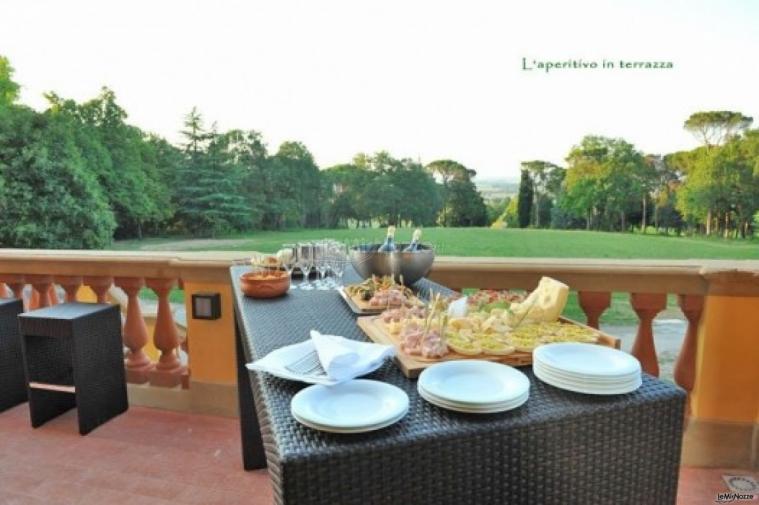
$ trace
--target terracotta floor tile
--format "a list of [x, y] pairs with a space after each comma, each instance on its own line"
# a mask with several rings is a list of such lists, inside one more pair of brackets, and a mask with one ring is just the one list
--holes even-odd
[[49, 503], [42, 499], [27, 495], [22, 494], [18, 494], [0, 489], [0, 505], [49, 505]]
[[[238, 420], [211, 416], [199, 416], [135, 407], [84, 437], [78, 434], [75, 413], [69, 412], [37, 429], [30, 428], [27, 405], [21, 405], [0, 414], [0, 505], [86, 505], [93, 504], [116, 505], [204, 505], [225, 504], [269, 505], [272, 501], [272, 492], [266, 469], [247, 473], [241, 469]], [[677, 504], [682, 505], [714, 504], [718, 493], [729, 491], [721, 477], [725, 474], [752, 475], [759, 479], [759, 474], [740, 470], [685, 468], [681, 469]]]
[[132, 493], [143, 497], [147, 499], [153, 498], [165, 500], [173, 500], [186, 488], [185, 484], [152, 477], [133, 477], [130, 490]]
[[31, 475], [27, 473], [23, 473], [5, 468], [0, 468], [0, 491], [11, 493], [22, 493], [29, 494], [41, 484], [43, 480], [39, 475]]
[[177, 497], [177, 501], [185, 505], [235, 505], [239, 504], [258, 505], [269, 505], [272, 501], [272, 497], [270, 493], [266, 493], [261, 490], [230, 490], [207, 488], [203, 488], [191, 486], [186, 489]]

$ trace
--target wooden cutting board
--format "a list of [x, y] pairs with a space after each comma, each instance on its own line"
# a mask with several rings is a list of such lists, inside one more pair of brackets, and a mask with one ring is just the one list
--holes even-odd
[[[385, 311], [388, 307], [380, 306], [376, 306], [372, 305], [367, 301], [355, 296], [352, 296], [347, 292], [345, 287], [341, 287], [338, 292], [354, 313], [361, 315], [379, 314]], [[418, 298], [414, 298], [413, 303], [421, 303]]]
[[[406, 377], [415, 378], [426, 368], [439, 362], [466, 359], [476, 359], [499, 362], [513, 366], [527, 366], [532, 364], [532, 353], [517, 352], [504, 356], [487, 355], [483, 354], [472, 356], [459, 354], [451, 351], [444, 357], [437, 359], [428, 359], [417, 356], [408, 355], [400, 350], [400, 337], [389, 333], [378, 315], [357, 318], [357, 324], [373, 342], [396, 346], [396, 362]], [[598, 344], [619, 349], [621, 343], [619, 339], [600, 332]], [[566, 324], [572, 324], [587, 328], [586, 325], [561, 317], [560, 321]]]

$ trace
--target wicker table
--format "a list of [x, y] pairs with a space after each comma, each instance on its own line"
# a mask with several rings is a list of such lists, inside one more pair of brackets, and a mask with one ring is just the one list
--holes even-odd
[[[352, 313], [335, 291], [291, 291], [285, 298], [255, 301], [240, 294], [238, 278], [247, 267], [232, 267], [231, 274], [236, 299], [239, 395], [243, 461], [246, 470], [268, 466], [276, 503], [299, 504], [386, 504], [399, 503], [428, 504], [567, 504], [572, 503], [675, 504], [685, 395], [680, 389], [646, 375], [641, 389], [631, 394], [607, 397], [584, 395], [559, 390], [535, 379], [529, 367], [523, 369], [531, 381], [530, 399], [524, 406], [506, 413], [487, 415], [460, 414], [440, 409], [419, 398], [415, 381], [408, 379], [390, 362], [368, 377], [394, 384], [409, 393], [410, 411], [401, 422], [377, 432], [358, 435], [338, 435], [319, 432], [300, 425], [290, 414], [290, 398], [305, 385], [247, 371], [243, 364], [282, 346], [306, 339], [310, 328], [365, 341]], [[445, 291], [443, 287], [421, 280], [417, 287]], [[347, 272], [346, 281], [356, 280], [354, 272]]]

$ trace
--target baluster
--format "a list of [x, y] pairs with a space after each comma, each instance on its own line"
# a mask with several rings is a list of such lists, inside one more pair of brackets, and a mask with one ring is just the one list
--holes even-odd
[[148, 341], [148, 332], [141, 309], [138, 295], [145, 283], [143, 278], [117, 277], [114, 283], [126, 293], [128, 297], [126, 315], [123, 330], [124, 345], [129, 349], [125, 362], [127, 382], [138, 384], [143, 384], [149, 381], [149, 372], [155, 367], [143, 350]]
[[659, 366], [654, 342], [653, 329], [653, 320], [657, 314], [666, 308], [667, 295], [659, 293], [632, 293], [630, 296], [630, 302], [639, 319], [639, 324], [636, 336], [631, 352], [641, 363], [643, 371], [654, 376], [659, 376]]
[[[13, 297], [19, 299], [23, 300], [23, 291], [25, 284], [25, 278], [23, 275], [11, 274], [0, 274], [0, 282], [5, 283], [10, 290]], [[26, 308], [26, 302], [24, 302]]]
[[81, 276], [56, 276], [55, 279], [61, 285], [65, 292], [65, 302], [69, 303], [77, 301], [77, 294], [79, 289], [83, 283], [83, 280]]
[[51, 275], [30, 274], [26, 276], [27, 280], [32, 286], [32, 297], [30, 301], [30, 308], [44, 308], [51, 305], [50, 291], [52, 287], [53, 279]]
[[83, 279], [84, 284], [90, 287], [97, 297], [97, 303], [107, 303], [107, 295], [109, 289], [113, 283], [113, 278], [105, 276], [85, 276]]
[[688, 325], [683, 342], [674, 367], [674, 381], [689, 393], [692, 391], [695, 381], [696, 359], [697, 350], [698, 330], [699, 325], [703, 311], [704, 301], [704, 297], [700, 295], [678, 295], [678, 303], [688, 322]]
[[59, 301], [57, 293], [54, 282], [53, 284], [51, 284], [49, 289], [48, 294], [51, 304], [52, 305], [56, 305], [60, 302]]
[[28, 310], [35, 310], [40, 308], [40, 297], [38, 292], [30, 284], [30, 292], [29, 299], [27, 304], [28, 306]]
[[175, 283], [175, 279], [146, 279], [146, 285], [155, 292], [158, 298], [158, 306], [153, 339], [155, 346], [162, 352], [154, 370], [150, 375], [150, 381], [151, 385], [162, 387], [174, 387], [182, 383], [182, 376], [186, 370], [181, 364], [177, 356], [177, 349], [179, 345], [179, 341], [169, 301], [169, 294]]
[[579, 304], [586, 316], [587, 325], [599, 330], [599, 320], [604, 311], [610, 307], [611, 301], [611, 292], [606, 292], [580, 291], [578, 297]]

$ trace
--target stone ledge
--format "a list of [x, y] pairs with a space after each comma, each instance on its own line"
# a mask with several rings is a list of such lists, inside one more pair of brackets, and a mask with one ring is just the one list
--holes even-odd
[[129, 402], [130, 406], [140, 406], [172, 411], [234, 418], [238, 416], [237, 386], [232, 384], [222, 384], [198, 382], [190, 379], [189, 389], [184, 389], [180, 386], [172, 388], [153, 387], [148, 384], [127, 384]]
[[730, 423], [691, 418], [684, 433], [681, 465], [686, 466], [720, 468], [737, 468], [759, 470], [759, 423]]

